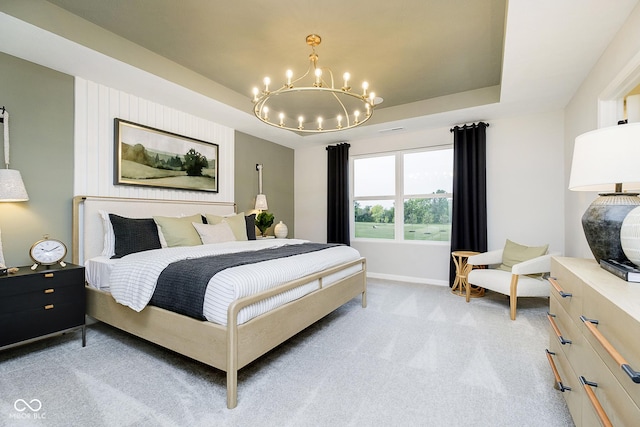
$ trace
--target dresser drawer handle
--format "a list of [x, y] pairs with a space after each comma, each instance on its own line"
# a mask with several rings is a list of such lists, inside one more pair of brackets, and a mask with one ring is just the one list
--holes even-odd
[[586, 327], [620, 367], [631, 379], [635, 383], [640, 383], [640, 372], [634, 371], [626, 360], [604, 336], [596, 327], [599, 321], [594, 319], [589, 319], [584, 316], [580, 316], [581, 322], [582, 320]]
[[550, 283], [562, 298], [571, 297], [573, 296], [571, 295], [573, 294], [564, 292], [560, 286], [560, 285], [554, 277], [549, 277], [548, 280]]
[[45, 305], [44, 308], [46, 310], [53, 309], [54, 307], [54, 305], [52, 304], [47, 304], [49, 305]]
[[555, 353], [550, 351], [547, 349], [545, 349], [548, 360], [553, 372], [554, 378], [555, 376], [556, 385], [561, 392], [570, 391], [571, 391], [571, 388], [563, 384], [560, 376], [552, 357]]
[[46, 278], [52, 278], [54, 277], [54, 273], [45, 273], [44, 276]]
[[588, 397], [596, 412], [603, 426], [608, 427], [612, 427], [613, 425], [609, 419], [606, 413], [600, 403], [592, 388], [598, 386], [597, 383], [591, 382], [586, 380], [584, 376], [580, 376], [580, 380], [586, 392]]
[[47, 288], [49, 289], [45, 289], [44, 292], [45, 294], [49, 294], [54, 293], [54, 289], [52, 288]]
[[547, 312], [547, 317], [555, 333], [559, 340], [562, 345], [571, 344], [572, 344], [572, 341], [564, 338], [561, 333], [554, 319], [552, 318], [556, 317], [556, 315], [548, 313]]

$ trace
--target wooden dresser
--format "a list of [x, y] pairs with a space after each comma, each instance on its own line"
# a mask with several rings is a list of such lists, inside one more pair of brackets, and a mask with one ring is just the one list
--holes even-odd
[[547, 356], [555, 376], [556, 388], [562, 391], [576, 426], [639, 426], [640, 420], [640, 283], [633, 283], [622, 280], [604, 270], [593, 260], [570, 258], [553, 258], [551, 269], [551, 293], [549, 314], [550, 340]]
[[53, 335], [77, 329], [82, 329], [82, 344], [85, 345], [85, 292], [84, 267], [70, 264], [63, 268], [58, 266], [40, 267], [34, 272], [28, 266], [20, 268], [17, 273], [0, 277], [0, 349], [4, 349]]

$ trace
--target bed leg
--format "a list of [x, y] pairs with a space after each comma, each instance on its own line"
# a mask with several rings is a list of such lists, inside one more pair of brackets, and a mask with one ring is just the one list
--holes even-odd
[[362, 308], [366, 308], [367, 307], [366, 292], [366, 288], [362, 293]]
[[227, 409], [234, 409], [237, 405], [237, 369], [229, 369], [227, 372]]

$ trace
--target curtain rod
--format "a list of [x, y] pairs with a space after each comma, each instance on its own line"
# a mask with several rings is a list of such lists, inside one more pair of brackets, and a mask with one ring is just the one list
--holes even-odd
[[462, 128], [462, 129], [475, 127], [476, 126], [481, 123], [484, 123], [488, 128], [490, 125], [490, 124], [485, 122], [479, 121], [481, 122], [468, 124], [456, 125], [451, 128], [450, 127], [450, 132], [452, 132], [457, 128]]

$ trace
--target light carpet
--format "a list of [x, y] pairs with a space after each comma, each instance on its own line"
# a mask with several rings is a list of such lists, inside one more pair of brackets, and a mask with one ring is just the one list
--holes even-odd
[[[452, 294], [449, 288], [368, 279], [368, 308], [362, 308], [358, 297], [239, 372], [238, 405], [233, 411], [226, 408], [226, 374], [102, 324], [88, 326], [86, 347], [82, 349], [79, 331], [0, 352], [0, 426], [413, 426], [573, 426], [561, 393], [553, 388], [553, 377], [545, 355], [549, 333], [546, 317], [547, 298], [520, 298], [517, 321], [510, 321], [506, 296], [488, 292], [487, 296], [466, 302], [464, 298]], [[33, 411], [26, 407], [19, 399], [32, 403]]]

